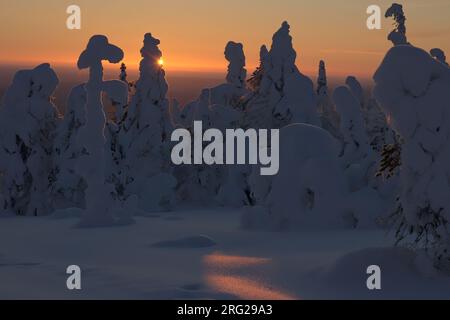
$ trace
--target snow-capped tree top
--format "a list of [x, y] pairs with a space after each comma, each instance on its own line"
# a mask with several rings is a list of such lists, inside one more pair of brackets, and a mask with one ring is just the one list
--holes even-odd
[[354, 122], [357, 120], [359, 128], [360, 126], [362, 131], [364, 127], [363, 120], [360, 107], [357, 102], [356, 98], [346, 86], [342, 86], [335, 89], [333, 95], [333, 99], [336, 105], [336, 107], [343, 121], [350, 121]]
[[263, 67], [266, 66], [267, 66], [269, 56], [269, 52], [266, 46], [267, 45], [262, 45], [260, 49], [260, 60], [261, 62]]
[[119, 77], [121, 81], [127, 82], [127, 71], [126, 73], [127, 68], [125, 64], [126, 63], [122, 63], [120, 69], [121, 72], [120, 73]]
[[293, 49], [292, 44], [292, 38], [290, 35], [290, 26], [288, 22], [284, 21], [281, 27], [273, 36], [272, 41], [273, 39], [271, 50], [271, 54], [275, 56], [278, 54], [282, 57], [286, 57], [291, 56], [296, 57], [296, 53]]
[[446, 121], [445, 117], [447, 113], [446, 100], [437, 94], [443, 94], [444, 88], [441, 93], [436, 93], [437, 87], [442, 83], [450, 82], [450, 73], [448, 67], [432, 58], [425, 50], [411, 46], [396, 46], [389, 51], [374, 76], [376, 85], [374, 93], [385, 112], [392, 115], [394, 128], [403, 138], [411, 136], [416, 132], [417, 122], [432, 132], [444, 132], [442, 121]]
[[274, 71], [276, 76], [280, 78], [283, 73], [282, 69], [286, 72], [292, 72], [294, 71], [296, 56], [297, 56], [292, 44], [292, 38], [290, 35], [290, 25], [285, 21], [282, 25], [280, 29], [274, 34], [273, 39], [272, 46], [270, 52], [272, 62], [272, 66], [276, 68]]
[[[436, 63], [436, 61], [430, 57], [429, 53], [419, 48], [411, 46], [398, 46], [392, 48], [385, 57], [381, 65], [374, 76], [375, 82], [382, 84], [384, 90], [392, 94], [384, 94], [383, 97], [394, 97], [393, 93], [402, 94], [406, 92], [412, 96], [419, 97], [423, 95], [427, 90], [429, 85], [433, 78], [438, 78], [448, 73], [448, 68], [440, 63]], [[385, 105], [389, 105], [390, 103], [381, 102]]]
[[158, 47], [160, 43], [160, 40], [153, 37], [151, 33], [146, 33], [144, 36], [144, 45], [140, 52], [142, 57], [154, 60], [156, 62], [162, 57], [162, 53], [159, 49]]
[[56, 89], [57, 85], [59, 84], [59, 80], [56, 74], [49, 64], [45, 63], [38, 66], [34, 69], [31, 72], [32, 94], [39, 94], [43, 98], [47, 99], [53, 94]]
[[237, 87], [241, 88], [245, 86], [245, 81], [247, 73], [247, 70], [244, 68], [246, 64], [245, 57], [243, 49], [243, 45], [241, 43], [237, 43], [230, 41], [227, 45], [225, 49], [225, 57], [229, 62], [227, 78], [227, 82]]
[[322, 96], [327, 95], [328, 88], [327, 85], [327, 77], [325, 63], [322, 59], [319, 64], [319, 68], [318, 79], [317, 81], [318, 85], [317, 92], [319, 96]]
[[143, 74], [154, 75], [158, 74], [162, 69], [162, 67], [159, 62], [162, 56], [162, 53], [158, 46], [160, 44], [160, 40], [153, 37], [151, 33], [146, 33], [144, 36], [143, 46], [140, 51], [142, 58], [140, 66], [141, 77]]
[[354, 76], [350, 76], [346, 78], [346, 84], [350, 89], [352, 93], [359, 102], [361, 104], [363, 104], [364, 100], [364, 92], [362, 86], [358, 80]]
[[435, 58], [439, 61], [445, 64], [445, 65], [449, 65], [448, 64], [446, 61], [446, 56], [444, 51], [438, 48], [435, 48], [431, 50], [430, 51], [431, 56]]
[[102, 85], [102, 91], [104, 91], [113, 102], [117, 104], [124, 105], [128, 104], [128, 86], [125, 82], [118, 80], [112, 80], [108, 81], [104, 81]]
[[[67, 108], [65, 114], [72, 114], [77, 115], [77, 118], [85, 120], [85, 116], [86, 110], [84, 107], [86, 104], [87, 100], [87, 96], [85, 88], [85, 84], [80, 84], [72, 89], [69, 95], [67, 104]], [[66, 120], [66, 116], [65, 116], [64, 120]]]
[[97, 64], [102, 62], [100, 61], [106, 60], [112, 63], [118, 63], [123, 59], [124, 55], [123, 51], [118, 47], [114, 45], [110, 44], [107, 37], [102, 35], [94, 35], [89, 41], [87, 47], [81, 54], [78, 61], [78, 69], [84, 69], [89, 68]]
[[168, 86], [165, 77], [165, 72], [159, 62], [162, 56], [162, 53], [158, 47], [161, 41], [153, 37], [151, 33], [147, 33], [144, 37], [143, 46], [140, 51], [143, 58], [140, 63], [140, 77], [136, 84], [138, 94], [143, 96], [151, 100], [156, 104], [161, 105], [165, 99], [168, 90]]
[[[314, 85], [311, 80], [300, 72], [295, 63], [296, 57], [296, 53], [293, 47], [289, 24], [285, 21], [279, 30], [273, 35], [273, 41], [270, 52], [267, 51], [266, 47], [262, 47], [260, 52], [261, 66], [261, 75], [257, 74], [255, 76], [258, 90], [256, 96], [249, 102], [247, 119], [253, 119], [250, 121], [258, 122], [257, 126], [261, 126], [261, 123], [265, 122], [264, 127], [269, 128], [282, 127], [290, 123], [306, 123], [315, 125], [319, 125], [319, 119], [316, 108], [316, 96], [314, 90]], [[261, 115], [261, 110], [257, 111], [261, 103], [267, 108], [267, 115]]]
[[51, 97], [59, 83], [58, 77], [49, 64], [44, 63], [31, 70], [22, 70], [17, 72], [10, 87], [6, 93], [3, 101], [4, 105], [14, 105], [19, 100], [38, 96], [46, 100]]

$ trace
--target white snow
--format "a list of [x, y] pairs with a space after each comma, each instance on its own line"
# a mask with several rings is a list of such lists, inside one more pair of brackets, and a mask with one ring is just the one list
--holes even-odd
[[[450, 186], [448, 178], [450, 173], [450, 143], [449, 139], [450, 121], [448, 110], [450, 105], [450, 94], [448, 88], [450, 84], [450, 69], [445, 65], [434, 59], [424, 50], [411, 46], [396, 46], [389, 51], [374, 76], [376, 84], [374, 91], [375, 95], [385, 112], [391, 115], [393, 128], [399, 133], [404, 142], [402, 148], [401, 156], [402, 162], [400, 174], [400, 180], [402, 188], [399, 204], [401, 216], [406, 225], [415, 228], [414, 236], [423, 231], [427, 234], [428, 242], [418, 240], [418, 244], [431, 250], [437, 257], [448, 248], [447, 232], [442, 225], [442, 219], [448, 220], [450, 216], [450, 204], [448, 196], [450, 190]], [[443, 254], [444, 258], [436, 263], [442, 267], [448, 268], [448, 254]], [[428, 227], [429, 221], [434, 221], [432, 227]]]
[[[10, 243], [0, 249], [0, 299], [51, 299], [228, 299], [232, 298], [255, 299], [269, 298], [278, 299], [362, 298], [367, 299], [396, 298], [447, 298], [450, 293], [449, 279], [438, 273], [432, 277], [424, 275], [416, 265], [414, 255], [406, 249], [390, 249], [392, 239], [382, 230], [305, 230], [300, 233], [271, 233], [260, 231], [247, 232], [238, 228], [239, 212], [215, 209], [178, 210], [177, 215], [183, 219], [164, 219], [165, 212], [160, 217], [136, 218], [136, 224], [123, 228], [117, 227], [92, 230], [73, 228], [78, 218], [53, 219], [49, 217], [31, 218], [1, 218], [0, 223], [0, 233]], [[203, 234], [217, 243], [214, 247], [193, 248], [189, 241], [181, 240], [182, 247], [151, 247], [155, 243], [192, 237], [196, 239]], [[366, 290], [366, 268], [373, 264], [381, 266], [382, 273], [382, 290], [378, 292]], [[80, 265], [82, 272], [82, 291], [70, 291], [66, 289], [66, 268], [73, 264]]]

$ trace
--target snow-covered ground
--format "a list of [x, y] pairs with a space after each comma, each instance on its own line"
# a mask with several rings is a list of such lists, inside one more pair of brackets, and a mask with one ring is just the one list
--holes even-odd
[[[289, 233], [245, 231], [240, 228], [240, 211], [212, 208], [197, 210], [188, 209], [136, 218], [136, 223], [130, 226], [89, 229], [76, 228], [78, 217], [69, 214], [50, 217], [18, 217], [0, 218], [0, 299], [54, 299], [225, 299], [229, 298], [252, 299], [308, 299], [329, 298], [333, 299], [356, 298], [370, 299], [389, 298], [450, 298], [450, 279], [438, 275], [426, 276], [416, 268], [413, 255], [406, 249], [389, 247], [393, 242], [392, 237], [381, 230], [308, 230]], [[82, 271], [82, 291], [69, 291], [66, 287], [66, 267], [74, 264], [80, 266]], [[380, 265], [382, 273], [382, 291], [369, 291], [366, 286], [368, 265]]]

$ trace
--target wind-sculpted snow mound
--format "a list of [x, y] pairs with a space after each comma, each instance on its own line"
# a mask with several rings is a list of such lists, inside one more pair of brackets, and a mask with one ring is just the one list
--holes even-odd
[[280, 130], [280, 171], [273, 179], [270, 192], [263, 205], [247, 209], [242, 220], [244, 227], [281, 230], [290, 229], [295, 229], [306, 226], [337, 226], [344, 225], [344, 217], [346, 210], [345, 199], [348, 194], [345, 178], [339, 164], [338, 158], [340, 149], [339, 144], [327, 131], [314, 126], [303, 124], [292, 124]]

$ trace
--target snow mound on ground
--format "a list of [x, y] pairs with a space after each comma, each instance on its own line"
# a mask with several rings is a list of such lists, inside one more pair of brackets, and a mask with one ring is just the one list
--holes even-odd
[[345, 225], [343, 218], [347, 210], [345, 200], [348, 194], [348, 188], [341, 168], [338, 159], [340, 149], [339, 144], [327, 131], [315, 126], [304, 124], [292, 124], [280, 130], [280, 171], [273, 179], [269, 195], [261, 207], [247, 208], [241, 221], [244, 227], [259, 229], [265, 223], [267, 229], [283, 230], [288, 229], [296, 229], [307, 226], [341, 226]]
[[162, 248], [182, 248], [186, 249], [191, 248], [205, 248], [215, 246], [217, 243], [209, 237], [202, 235], [187, 237], [175, 240], [163, 241], [154, 243], [151, 247]]
[[[333, 265], [316, 274], [316, 276], [310, 277], [310, 280], [325, 285], [330, 295], [335, 295], [342, 299], [352, 298], [367, 299], [391, 299], [389, 298], [402, 299], [424, 297], [424, 292], [429, 292], [428, 298], [436, 298], [448, 296], [448, 291], [449, 280], [436, 273], [432, 278], [429, 274], [423, 272], [425, 263], [422, 261], [417, 261], [417, 256], [412, 250], [400, 247], [389, 247], [387, 248], [370, 248], [349, 253], [337, 259]], [[367, 268], [373, 265], [379, 266], [381, 270], [381, 290], [368, 290], [367, 285], [367, 281], [370, 275], [367, 272]]]

